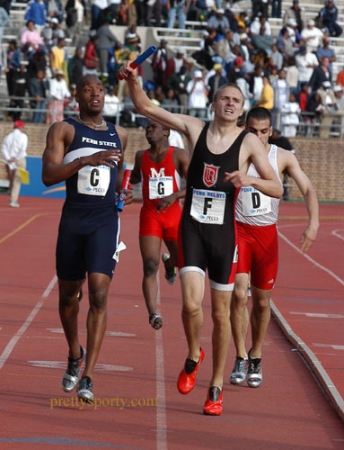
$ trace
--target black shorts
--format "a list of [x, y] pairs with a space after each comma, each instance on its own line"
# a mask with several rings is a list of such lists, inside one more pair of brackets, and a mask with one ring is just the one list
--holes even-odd
[[208, 270], [209, 279], [212, 281], [211, 286], [220, 290], [232, 290], [235, 281], [237, 256], [236, 234], [235, 227], [231, 224], [216, 225], [201, 223], [193, 219], [188, 215], [183, 215], [180, 226], [179, 235], [180, 242], [179, 249], [179, 269], [181, 273], [199, 269], [200, 273], [204, 274]]
[[58, 237], [56, 251], [56, 265], [57, 275], [59, 279], [72, 281], [84, 279], [87, 273], [100, 273], [105, 274], [112, 278], [115, 268], [116, 262], [113, 257], [117, 248], [120, 228], [118, 214], [114, 208], [98, 209], [100, 208], [90, 209], [72, 208], [64, 206], [59, 226]]

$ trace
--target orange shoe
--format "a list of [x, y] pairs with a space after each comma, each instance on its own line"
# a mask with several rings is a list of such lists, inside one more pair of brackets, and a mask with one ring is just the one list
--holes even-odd
[[200, 357], [198, 363], [190, 359], [186, 359], [185, 365], [179, 376], [177, 384], [178, 391], [182, 394], [187, 394], [194, 388], [196, 380], [196, 375], [200, 365], [204, 358], [204, 351], [201, 347], [200, 352]]
[[217, 416], [221, 415], [223, 408], [223, 391], [219, 388], [215, 386], [211, 386], [213, 387], [210, 387], [207, 395], [207, 399], [204, 406], [203, 410], [203, 414], [208, 415], [212, 415]]

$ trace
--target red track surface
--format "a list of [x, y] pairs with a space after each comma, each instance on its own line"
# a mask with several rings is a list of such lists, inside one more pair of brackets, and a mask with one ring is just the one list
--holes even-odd
[[[271, 323], [264, 349], [264, 382], [259, 389], [232, 386], [227, 382], [224, 389], [224, 411], [221, 417], [207, 417], [202, 415], [211, 368], [211, 325], [208, 289], [204, 303], [205, 319], [202, 344], [207, 354], [199, 372], [196, 388], [186, 397], [177, 392], [176, 381], [187, 351], [180, 315], [181, 306], [179, 282], [171, 288], [160, 273], [161, 311], [165, 321], [162, 330], [156, 332], [150, 328], [141, 292], [142, 273], [137, 234], [139, 203], [127, 207], [122, 215], [122, 238], [128, 249], [122, 253], [111, 288], [107, 331], [94, 379], [94, 391], [98, 406], [84, 406], [77, 404], [75, 395], [66, 395], [60, 387], [66, 363], [67, 348], [58, 317], [54, 257], [57, 228], [62, 204], [60, 200], [21, 198], [21, 209], [8, 208], [8, 196], [2, 195], [0, 199], [0, 303], [1, 307], [0, 340], [1, 420], [0, 449], [78, 449], [92, 448], [170, 450], [202, 449], [263, 450], [344, 449], [343, 423], [295, 348], [285, 337], [274, 319]], [[321, 207], [322, 220], [318, 240], [311, 250], [308, 259], [297, 252], [299, 238], [305, 223], [305, 207], [301, 204], [282, 204], [280, 226], [280, 267], [278, 281], [273, 297], [274, 303], [295, 332], [318, 357], [342, 396], [344, 391], [343, 323], [344, 313], [343, 292], [344, 268], [343, 263], [344, 205], [325, 205]], [[87, 291], [80, 312], [81, 343], [85, 345], [85, 323], [87, 311]], [[227, 381], [234, 361], [234, 348], [231, 344], [227, 368]]]

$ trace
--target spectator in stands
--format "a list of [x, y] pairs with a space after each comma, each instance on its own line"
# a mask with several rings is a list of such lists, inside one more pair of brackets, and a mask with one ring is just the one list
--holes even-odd
[[190, 80], [186, 87], [187, 92], [189, 96], [188, 99], [188, 108], [189, 106], [188, 115], [196, 117], [205, 118], [207, 114], [207, 109], [208, 97], [209, 89], [204, 80], [204, 75], [201, 70], [196, 69], [194, 72], [192, 80]]
[[294, 93], [291, 93], [288, 102], [282, 105], [281, 112], [281, 116], [282, 134], [287, 137], [295, 137], [297, 133], [298, 127], [300, 121], [299, 119], [299, 115], [301, 111], [300, 106]]
[[276, 18], [281, 18], [282, 16], [282, 0], [272, 0], [271, 3], [271, 17]]
[[236, 55], [233, 50], [236, 44], [234, 40], [234, 33], [231, 29], [226, 29], [224, 32], [224, 38], [217, 42], [216, 47], [216, 54], [221, 57], [225, 65], [233, 61], [236, 57]]
[[2, 157], [6, 163], [6, 169], [10, 185], [10, 201], [9, 206], [17, 208], [20, 206], [18, 202], [21, 184], [21, 180], [18, 168], [26, 169], [26, 162], [28, 139], [27, 135], [21, 131], [25, 124], [22, 121], [18, 120], [13, 122], [14, 129], [12, 132], [6, 135], [2, 143], [1, 149]]
[[40, 35], [45, 25], [46, 21], [48, 15], [46, 6], [43, 0], [34, 0], [29, 2], [27, 8], [24, 18], [27, 21], [32, 21], [35, 25], [37, 31]]
[[109, 87], [105, 95], [104, 100], [103, 115], [105, 120], [113, 123], [116, 124], [117, 116], [122, 111], [123, 107], [122, 103], [120, 101], [115, 92], [114, 86], [109, 86]]
[[296, 65], [296, 58], [293, 56], [289, 58], [289, 62], [287, 66], [285, 67], [286, 73], [286, 81], [290, 89], [290, 93], [294, 93], [297, 97], [299, 90], [299, 71]]
[[343, 86], [344, 88], [344, 69], [341, 69], [338, 73], [337, 75], [336, 84], [339, 85]]
[[252, 103], [256, 103], [260, 100], [262, 91], [264, 86], [263, 79], [263, 75], [264, 75], [262, 67], [260, 65], [256, 65], [254, 71], [249, 77], [248, 82], [250, 87], [250, 91], [252, 95]]
[[19, 69], [21, 61], [21, 53], [17, 46], [17, 40], [10, 40], [8, 46], [6, 54], [6, 60], [7, 66], [5, 70], [8, 94], [9, 96], [13, 95], [15, 79], [16, 74]]
[[324, 27], [327, 29], [329, 36], [336, 37], [340, 36], [343, 31], [339, 24], [337, 23], [338, 19], [338, 10], [335, 5], [333, 0], [326, 0], [325, 5], [320, 11], [318, 15], [319, 24], [320, 27]]
[[268, 1], [264, 0], [251, 0], [252, 2], [252, 7], [251, 9], [252, 13], [251, 17], [251, 21], [255, 19], [256, 17], [260, 17], [261, 15], [265, 15], [263, 16], [268, 17]]
[[89, 74], [93, 74], [97, 75], [98, 71], [99, 60], [96, 48], [99, 39], [97, 35], [98, 34], [92, 34], [87, 42], [84, 54], [83, 61], [83, 75]]
[[76, 92], [77, 94], [76, 85], [71, 83], [70, 88], [70, 97], [65, 100], [64, 105], [64, 116], [65, 118], [70, 117], [75, 117], [80, 110], [78, 102], [76, 100]]
[[225, 31], [231, 28], [228, 20], [224, 13], [225, 13], [224, 9], [220, 8], [213, 14], [211, 14], [207, 21], [207, 26], [208, 28], [216, 30], [217, 36], [217, 40], [218, 40], [222, 39], [225, 35]]
[[45, 112], [43, 111], [46, 107], [46, 101], [48, 86], [47, 80], [45, 78], [46, 74], [43, 70], [39, 69], [37, 72], [35, 77], [29, 79], [29, 93], [31, 98], [30, 101], [30, 105], [34, 110], [32, 119], [32, 123], [41, 124], [45, 122]]
[[10, 112], [10, 117], [11, 115], [13, 121], [21, 119], [22, 111], [24, 107], [24, 99], [28, 91], [28, 86], [27, 71], [26, 67], [27, 65], [27, 61], [21, 61], [19, 69], [16, 73], [14, 78], [13, 91], [13, 96], [11, 99], [9, 106], [15, 110]]
[[64, 13], [62, 4], [61, 0], [44, 0], [46, 7], [47, 13], [47, 17], [53, 18], [57, 18], [60, 24], [64, 23], [63, 22], [64, 17]]
[[285, 11], [283, 18], [283, 25], [286, 26], [290, 18], [292, 18], [296, 21], [298, 32], [301, 33], [302, 31], [306, 26], [307, 21], [305, 11], [302, 7], [300, 9], [299, 0], [293, 0], [293, 4], [290, 8]]
[[108, 67], [109, 53], [110, 49], [116, 45], [117, 41], [117, 37], [113, 33], [110, 28], [108, 18], [104, 18], [103, 22], [97, 30], [98, 41], [96, 47], [99, 58], [99, 65], [98, 67], [101, 74], [108, 74]]
[[276, 66], [279, 71], [283, 66], [283, 57], [282, 53], [278, 50], [277, 45], [277, 43], [273, 43], [271, 47], [271, 51], [270, 58], [272, 65]]
[[333, 87], [333, 91], [335, 95], [336, 101], [336, 116], [337, 116], [334, 120], [332, 124], [333, 126], [333, 131], [337, 133], [340, 136], [342, 136], [343, 130], [344, 107], [344, 102], [343, 87], [340, 85], [336, 85]]
[[339, 85], [335, 85], [333, 88], [333, 89], [336, 99], [337, 110], [340, 111], [344, 112], [344, 99], [343, 90], [343, 86]]
[[294, 47], [299, 43], [301, 38], [300, 33], [297, 28], [297, 23], [295, 19], [293, 18], [289, 18], [287, 23], [286, 27], [289, 33], [289, 39], [292, 43], [293, 47]]
[[218, 88], [223, 85], [228, 83], [228, 78], [223, 73], [223, 66], [220, 64], [214, 64], [213, 68], [215, 72], [215, 74], [208, 78], [208, 89], [209, 93], [208, 97], [209, 103], [212, 103], [214, 95]]
[[62, 27], [57, 18], [53, 17], [52, 19], [48, 17], [47, 20], [46, 25], [43, 30], [41, 34], [44, 42], [44, 44], [48, 51], [50, 51], [51, 47], [57, 45], [58, 41], [59, 38], [63, 38], [65, 37], [65, 33]]
[[259, 16], [261, 17], [257, 17], [251, 22], [250, 29], [251, 38], [253, 39], [256, 35], [272, 36], [270, 23], [268, 21], [267, 16], [263, 15]]
[[263, 50], [266, 54], [270, 55], [271, 53], [271, 48], [274, 42], [274, 39], [272, 35], [267, 33], [265, 28], [267, 22], [264, 22], [266, 23], [261, 25], [260, 30], [258, 34], [253, 35], [252, 39], [252, 43], [253, 45], [258, 51]]
[[9, 22], [9, 17], [8, 13], [4, 7], [3, 7], [0, 2], [0, 32], [2, 36], [3, 28], [8, 26]]
[[229, 83], [236, 83], [237, 79], [243, 77], [245, 73], [244, 66], [245, 62], [243, 58], [239, 56], [235, 58], [231, 67], [227, 72], [227, 78]]
[[68, 61], [68, 77], [69, 85], [75, 84], [76, 85], [81, 78], [83, 74], [83, 51], [82, 47], [79, 46], [75, 48], [74, 54]]
[[299, 74], [298, 91], [300, 91], [300, 86], [304, 83], [308, 85], [309, 82], [313, 73], [314, 69], [318, 67], [319, 63], [317, 58], [315, 54], [308, 52], [306, 46], [301, 46], [298, 53], [295, 57], [296, 65]]
[[323, 36], [323, 32], [318, 28], [315, 25], [315, 24], [314, 20], [308, 20], [307, 23], [307, 27], [302, 30], [301, 34], [301, 38], [303, 42], [303, 45], [306, 45], [308, 51], [311, 52], [316, 53], [319, 47], [322, 43]]
[[64, 102], [69, 99], [71, 95], [66, 82], [64, 78], [64, 72], [59, 69], [54, 72], [54, 77], [50, 79], [49, 86], [49, 90], [50, 96], [48, 102], [48, 112], [46, 121], [48, 125], [50, 125], [55, 122], [62, 121], [64, 117]]
[[21, 49], [25, 56], [30, 59], [35, 52], [40, 49], [47, 53], [47, 50], [44, 45], [42, 38], [39, 33], [35, 28], [35, 23], [31, 20], [26, 22], [26, 27], [22, 33], [20, 39], [21, 45]]
[[187, 62], [185, 57], [186, 53], [185, 49], [183, 47], [179, 47], [176, 51], [176, 55], [168, 59], [167, 63], [166, 78], [168, 79], [172, 74], [177, 73], [178, 73], [183, 65], [185, 65], [186, 67]]
[[316, 53], [318, 59], [320, 63], [324, 57], [328, 58], [330, 63], [329, 66], [330, 70], [333, 74], [332, 63], [336, 61], [336, 56], [335, 52], [333, 48], [330, 48], [330, 40], [328, 36], [324, 35], [323, 34], [322, 42], [322, 46], [319, 47]]
[[86, 6], [85, 0], [67, 0], [65, 8], [66, 14], [66, 22], [67, 32], [69, 37], [72, 41], [74, 45], [78, 46], [81, 41], [81, 34], [83, 26], [84, 20], [86, 16], [85, 14]]
[[38, 70], [42, 70], [46, 75], [47, 69], [47, 62], [45, 52], [42, 50], [37, 50], [32, 56], [32, 57], [29, 62], [27, 68], [27, 76], [29, 80], [34, 77], [36, 77]]
[[60, 71], [64, 72], [66, 77], [68, 74], [68, 62], [69, 56], [67, 50], [65, 49], [66, 45], [66, 41], [64, 37], [58, 38], [57, 45], [53, 45], [50, 50], [49, 54], [49, 58], [50, 68], [53, 76], [55, 72]]
[[280, 124], [282, 108], [283, 105], [289, 102], [290, 92], [290, 88], [286, 80], [286, 73], [284, 69], [281, 69], [278, 73], [278, 79], [274, 81], [272, 87], [275, 93], [274, 98], [274, 104], [272, 117], [273, 121], [273, 127], [280, 128]]
[[167, 62], [168, 58], [167, 49], [167, 40], [163, 38], [160, 42], [160, 45], [157, 50], [154, 54], [152, 62], [153, 78], [155, 83], [160, 86], [165, 86], [167, 79]]
[[277, 39], [277, 47], [283, 56], [283, 61], [287, 64], [290, 57], [295, 55], [298, 49], [293, 45], [293, 43], [289, 37], [289, 32], [287, 28], [288, 27], [282, 27], [281, 31]]
[[168, 16], [167, 19], [167, 28], [174, 28], [176, 16], [178, 21], [178, 29], [185, 29], [186, 25], [186, 21], [187, 13], [189, 9], [191, 4], [191, 0], [166, 0], [166, 7]]
[[168, 110], [174, 113], [180, 113], [180, 108], [176, 93], [173, 89], [167, 89], [166, 96], [160, 102], [163, 107]]
[[337, 109], [336, 98], [330, 81], [324, 81], [317, 91], [320, 97], [322, 106], [320, 113], [320, 123], [321, 125], [319, 134], [321, 138], [328, 138], [330, 133], [332, 123], [333, 123]]
[[310, 94], [308, 102], [306, 107], [306, 111], [311, 114], [309, 114], [309, 123], [312, 125], [308, 127], [309, 132], [308, 130], [307, 136], [313, 136], [313, 134], [315, 130], [315, 126], [320, 122], [320, 118], [321, 112], [323, 108], [321, 101], [321, 99], [319, 94], [317, 91]]
[[184, 64], [180, 69], [180, 71], [176, 74], [172, 74], [167, 80], [166, 84], [168, 89], [174, 90], [177, 94], [179, 104], [182, 108], [180, 109], [180, 113], [185, 114], [187, 113], [188, 101], [188, 93], [186, 88], [188, 84], [191, 79], [190, 75], [187, 72], [187, 68]]
[[299, 104], [302, 117], [302, 121], [304, 122], [303, 132], [303, 136], [311, 136], [311, 127], [308, 126], [309, 122], [310, 124], [314, 118], [306, 114], [308, 102], [310, 97], [307, 83], [301, 83], [300, 87], [299, 98]]
[[255, 59], [256, 57], [255, 52], [252, 51], [249, 55], [249, 59], [247, 61], [246, 59], [244, 60], [243, 71], [244, 75], [249, 74], [253, 74], [255, 67]]
[[313, 71], [312, 75], [309, 81], [309, 86], [312, 92], [316, 91], [322, 87], [324, 82], [328, 81], [332, 86], [332, 74], [330, 70], [329, 69], [329, 63], [330, 65], [329, 59], [325, 57], [318, 65]]
[[162, 4], [162, 0], [148, 0], [147, 3], [146, 15], [145, 20], [146, 26], [148, 27], [152, 26], [152, 19], [154, 16], [154, 26], [157, 27], [161, 27]]
[[101, 19], [103, 13], [106, 9], [108, 7], [108, 3], [107, 0], [91, 0], [91, 30], [97, 30], [100, 25], [100, 17]]
[[259, 99], [255, 104], [254, 106], [264, 107], [270, 111], [272, 111], [274, 107], [274, 98], [275, 96], [273, 88], [270, 83], [270, 82], [269, 78], [267, 74], [263, 74], [263, 87], [260, 98]]
[[9, 18], [10, 12], [10, 8], [12, 0], [1, 0], [0, 5], [6, 12]]

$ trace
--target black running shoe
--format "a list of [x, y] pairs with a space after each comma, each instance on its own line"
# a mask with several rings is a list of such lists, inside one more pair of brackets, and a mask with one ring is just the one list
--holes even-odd
[[164, 253], [162, 256], [162, 260], [165, 266], [165, 278], [169, 284], [173, 285], [176, 281], [177, 276], [177, 272], [175, 267], [170, 268], [166, 268], [166, 264], [165, 263], [170, 259], [170, 255], [168, 253]]
[[81, 356], [77, 359], [73, 359], [68, 356], [68, 364], [66, 372], [63, 377], [62, 384], [63, 390], [66, 392], [71, 392], [76, 386], [78, 382], [81, 368], [86, 356], [86, 350], [82, 347], [80, 347]]
[[93, 385], [92, 380], [88, 377], [87, 376], [82, 378], [79, 382], [77, 395], [80, 400], [83, 400], [89, 403], [93, 403], [94, 401], [94, 396], [92, 391]]
[[157, 314], [153, 313], [154, 314], [150, 314], [149, 318], [149, 322], [153, 329], [158, 330], [162, 327], [163, 323], [163, 320], [161, 316]]

